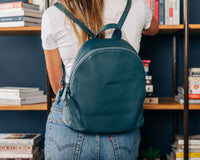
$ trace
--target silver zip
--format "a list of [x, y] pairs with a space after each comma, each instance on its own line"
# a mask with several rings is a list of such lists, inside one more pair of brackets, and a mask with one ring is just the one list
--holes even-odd
[[[88, 56], [90, 54], [93, 52], [100, 51], [106, 49], [120, 49], [132, 52], [133, 53], [138, 56], [139, 59], [142, 59], [137, 55], [139, 54], [136, 54], [130, 49], [125, 48], [121, 47], [108, 47], [104, 48], [101, 48], [95, 49], [89, 52], [81, 58], [80, 59], [71, 72], [71, 75], [69, 81], [70, 86], [71, 84], [71, 83], [74, 77], [74, 74], [77, 68]], [[143, 66], [142, 60], [141, 63]]]

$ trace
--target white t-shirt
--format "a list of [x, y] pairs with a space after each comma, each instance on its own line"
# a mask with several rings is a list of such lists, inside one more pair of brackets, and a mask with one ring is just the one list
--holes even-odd
[[[42, 28], [41, 33], [42, 43], [43, 49], [48, 50], [54, 49], [58, 48], [62, 61], [64, 62], [66, 74], [66, 82], [68, 82], [72, 66], [79, 49], [79, 42], [76, 36], [69, 20], [64, 13], [54, 6], [52, 6], [46, 10], [43, 15], [42, 20]], [[152, 13], [148, 6], [145, 4], [144, 0], [132, 0], [132, 5], [128, 15], [122, 28], [122, 38], [128, 41], [134, 48], [138, 52], [139, 52], [141, 37], [141, 33], [143, 29], [148, 29], [150, 26], [152, 18]], [[104, 25], [110, 23], [117, 23], [119, 20], [126, 6], [127, 0], [104, 0], [104, 13], [103, 17]], [[113, 30], [107, 30], [105, 36], [107, 37], [111, 37]]]

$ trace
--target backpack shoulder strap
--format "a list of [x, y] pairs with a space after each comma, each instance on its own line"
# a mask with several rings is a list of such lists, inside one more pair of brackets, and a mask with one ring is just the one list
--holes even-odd
[[128, 14], [131, 7], [132, 0], [127, 0], [127, 3], [124, 11], [118, 23], [118, 24], [121, 29], [123, 25]]
[[60, 3], [56, 3], [53, 5], [63, 12], [72, 20], [78, 25], [87, 33], [93, 38], [95, 38], [95, 34], [86, 26], [79, 20], [70, 13], [68, 9], [67, 11], [67, 8], [61, 4]]

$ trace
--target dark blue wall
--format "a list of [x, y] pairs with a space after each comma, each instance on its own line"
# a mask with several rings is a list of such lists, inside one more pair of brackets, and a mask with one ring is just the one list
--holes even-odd
[[[0, 86], [12, 85], [13, 86], [22, 86], [39, 87], [45, 91], [45, 63], [42, 49], [40, 36], [35, 35], [33, 36], [0, 36]], [[167, 97], [172, 96], [172, 35], [158, 35], [154, 37], [143, 37], [142, 41], [140, 54], [143, 59], [150, 59], [153, 61], [150, 65], [150, 73], [153, 78], [153, 82], [155, 89], [155, 95], [161, 97]], [[173, 138], [173, 116], [176, 112], [178, 119], [178, 133], [183, 133], [183, 112], [181, 111], [173, 112], [175, 111], [144, 111], [145, 119], [145, 123], [142, 129], [142, 141], [141, 148], [145, 149], [151, 146], [161, 149], [164, 155], [171, 151], [171, 145]], [[7, 132], [40, 132], [44, 134], [45, 130], [46, 112], [42, 111], [0, 111], [0, 132], [6, 133]], [[200, 67], [199, 59], [200, 61], [200, 35], [190, 35], [190, 46], [189, 67]], [[181, 31], [177, 36], [177, 62], [178, 74], [177, 72], [178, 85], [183, 85], [183, 34]], [[192, 0], [190, 3], [190, 23], [200, 23], [200, 12], [199, 8], [200, 4], [200, 0]], [[196, 133], [200, 133], [200, 121], [199, 119], [200, 111], [190, 111], [190, 124], [189, 128], [191, 134]], [[181, 21], [182, 23], [182, 16]]]

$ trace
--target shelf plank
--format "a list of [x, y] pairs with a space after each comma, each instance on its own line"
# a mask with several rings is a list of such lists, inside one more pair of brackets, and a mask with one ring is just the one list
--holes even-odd
[[[24, 34], [22, 35], [40, 34], [41, 32], [41, 26], [28, 26], [26, 27], [0, 27], [0, 35], [19, 35]], [[171, 34], [184, 29], [184, 25], [182, 24], [180, 25], [159, 25], [159, 33], [162, 34]]]
[[178, 25], [159, 25], [159, 34], [170, 34], [175, 33], [184, 29], [184, 25], [182, 24]]
[[26, 27], [0, 27], [0, 35], [37, 35], [41, 34], [41, 26], [30, 26]]
[[[175, 101], [174, 98], [170, 97], [162, 97], [160, 98], [159, 99], [159, 104], [144, 104], [143, 107], [144, 110], [183, 110], [184, 107], [183, 104], [181, 104]], [[43, 104], [39, 104], [23, 105], [18, 106], [14, 105], [0, 105], [0, 110], [8, 110], [6, 111], [13, 110], [41, 110], [46, 111], [47, 109], [47, 104], [45, 103], [41, 103]], [[200, 104], [190, 104], [189, 107], [190, 110], [200, 110]]]
[[36, 104], [22, 105], [0, 105], [0, 110], [8, 111], [15, 110], [15, 111], [18, 110], [22, 111], [22, 110], [26, 111], [24, 110], [31, 110], [29, 111], [34, 110], [38, 110], [42, 111], [40, 110], [46, 111], [47, 109], [47, 104], [45, 103], [39, 103], [41, 104]]
[[[179, 103], [174, 100], [174, 98], [170, 97], [161, 97], [163, 98], [159, 98], [159, 104], [144, 104], [143, 107], [144, 110], [182, 110], [184, 109], [184, 105]], [[189, 104], [189, 110], [200, 110], [200, 104]]]
[[189, 24], [190, 33], [200, 33], [200, 24]]

